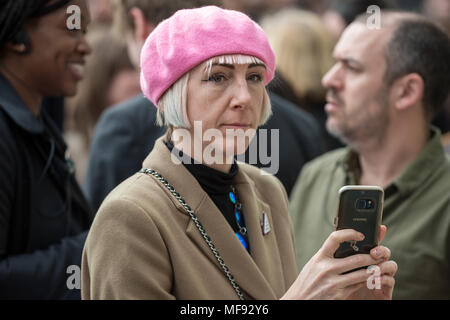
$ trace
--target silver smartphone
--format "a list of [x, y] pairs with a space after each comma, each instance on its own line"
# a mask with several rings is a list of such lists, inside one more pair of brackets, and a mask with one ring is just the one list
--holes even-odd
[[353, 229], [364, 234], [364, 240], [358, 242], [354, 241], [342, 243], [334, 255], [337, 258], [342, 258], [356, 254], [368, 254], [372, 248], [378, 246], [379, 242], [379, 232], [382, 216], [384, 197], [384, 193], [383, 189], [377, 186], [371, 186], [350, 185], [342, 187], [339, 191], [339, 199], [337, 213], [334, 222], [335, 230], [349, 229]]

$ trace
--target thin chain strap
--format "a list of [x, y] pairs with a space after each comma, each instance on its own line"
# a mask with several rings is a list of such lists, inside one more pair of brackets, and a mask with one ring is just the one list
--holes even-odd
[[187, 212], [190, 216], [199, 231], [220, 265], [235, 291], [241, 301], [245, 299], [238, 285], [235, 281], [234, 278], [217, 250], [205, 230], [196, 216], [194, 212], [181, 196], [159, 173], [152, 169], [147, 169], [143, 168], [138, 172], [154, 176], [158, 180], [168, 189], [170, 193], [174, 196]]

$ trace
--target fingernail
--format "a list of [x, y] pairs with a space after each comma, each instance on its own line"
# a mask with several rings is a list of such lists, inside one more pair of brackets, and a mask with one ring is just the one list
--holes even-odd
[[364, 234], [360, 233], [359, 236], [360, 239], [363, 240], [364, 240], [365, 237]]
[[374, 256], [378, 258], [381, 257], [381, 253], [382, 254], [380, 250], [378, 249], [374, 249], [373, 254], [376, 255]]

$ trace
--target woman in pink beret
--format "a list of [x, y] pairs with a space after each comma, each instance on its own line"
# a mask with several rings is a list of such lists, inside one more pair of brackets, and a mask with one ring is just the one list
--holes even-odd
[[[87, 299], [341, 299], [353, 298], [390, 299], [394, 285], [395, 262], [389, 261], [390, 249], [380, 246], [370, 254], [334, 260], [333, 255], [341, 242], [362, 240], [362, 235], [352, 229], [333, 232], [323, 246], [298, 275], [292, 231], [288, 210], [288, 200], [284, 189], [277, 179], [252, 166], [236, 161], [236, 156], [245, 152], [257, 128], [271, 116], [271, 108], [266, 89], [275, 72], [275, 57], [266, 36], [260, 27], [243, 13], [211, 6], [196, 9], [182, 10], [158, 25], [146, 41], [141, 54], [141, 84], [143, 92], [158, 108], [158, 122], [167, 127], [167, 133], [157, 141], [154, 148], [143, 163], [143, 169], [122, 183], [108, 195], [98, 211], [84, 249], [82, 267], [82, 298]], [[345, 273], [368, 265], [379, 265], [381, 272], [381, 290], [368, 290], [366, 283], [369, 276], [365, 269]], [[382, 239], [386, 230], [383, 226], [380, 231]]]

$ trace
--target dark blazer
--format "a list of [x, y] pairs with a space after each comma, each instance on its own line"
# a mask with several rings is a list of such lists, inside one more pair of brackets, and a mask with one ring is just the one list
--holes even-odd
[[[152, 149], [156, 139], [164, 133], [165, 129], [156, 126], [156, 108], [143, 95], [129, 101], [106, 110], [101, 117], [97, 125], [90, 151], [90, 157], [84, 185], [84, 190], [94, 210], [97, 210], [108, 193], [121, 182], [139, 170], [142, 166], [142, 162]], [[273, 114], [267, 123], [258, 130], [258, 139], [261, 134], [261, 129], [279, 129], [279, 171], [274, 175], [279, 178], [289, 195], [303, 164], [311, 160], [323, 152], [320, 135], [320, 129], [314, 118], [291, 103], [274, 94], [270, 94]], [[268, 167], [259, 157], [256, 166], [261, 168]], [[270, 150], [270, 132], [268, 138], [268, 150]], [[247, 151], [247, 163], [250, 158]]]
[[[279, 129], [279, 157], [280, 163], [278, 172], [275, 175], [282, 183], [285, 188], [288, 195], [289, 196], [303, 165], [313, 159], [320, 155], [324, 152], [324, 146], [321, 137], [320, 127], [313, 116], [298, 107], [292, 103], [273, 93], [269, 93], [271, 101], [273, 114], [266, 124], [258, 128], [258, 139], [261, 134], [261, 129], [269, 129], [267, 130]], [[258, 161], [257, 167], [264, 169], [265, 166]], [[272, 150], [270, 140], [268, 138], [268, 150]]]
[[143, 161], [152, 149], [156, 140], [164, 133], [166, 129], [156, 126], [156, 108], [150, 101], [143, 96], [139, 96], [126, 102], [105, 110], [99, 120], [93, 138], [90, 149], [90, 156], [85, 179], [84, 180], [83, 189], [94, 211], [97, 211], [105, 197], [120, 183], [141, 169]]
[[[72, 265], [81, 266], [81, 254], [87, 232], [93, 217], [90, 208], [73, 176], [71, 164], [65, 158], [66, 147], [57, 128], [43, 112], [39, 118], [33, 115], [4, 77], [0, 75], [0, 233], [0, 299], [43, 299], [80, 298], [80, 290], [69, 290], [67, 283], [68, 277], [67, 268]], [[75, 281], [70, 284], [77, 286]]]
[[[140, 173], [136, 173], [113, 190], [100, 207], [88, 236], [83, 254], [82, 273], [82, 299], [239, 299], [209, 247], [193, 221], [173, 195], [155, 177]], [[239, 171], [232, 180], [243, 206], [250, 245], [250, 255], [241, 244], [221, 212], [184, 165], [173, 163], [169, 150], [161, 137], [143, 164], [144, 167], [158, 171], [184, 199], [194, 212], [237, 283], [246, 299], [280, 299], [293, 283], [297, 275], [292, 228], [288, 210], [288, 199], [280, 182], [271, 175], [263, 175], [259, 169], [244, 163], [238, 163]], [[263, 216], [267, 216], [269, 228], [263, 233], [261, 225]]]

